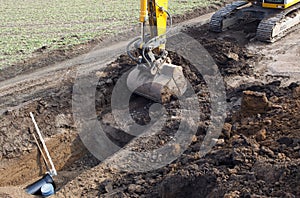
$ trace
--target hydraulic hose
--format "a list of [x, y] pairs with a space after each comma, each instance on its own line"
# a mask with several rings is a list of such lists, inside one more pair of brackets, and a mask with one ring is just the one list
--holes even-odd
[[140, 63], [139, 59], [138, 59], [132, 55], [131, 51], [130, 50], [130, 46], [134, 44], [136, 42], [142, 39], [141, 37], [138, 37], [136, 38], [129, 43], [126, 48], [128, 56], [134, 61], [137, 63]]

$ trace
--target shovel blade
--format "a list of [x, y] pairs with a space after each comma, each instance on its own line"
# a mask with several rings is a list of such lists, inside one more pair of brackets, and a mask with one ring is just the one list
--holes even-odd
[[127, 80], [127, 86], [129, 90], [137, 94], [157, 102], [162, 103], [169, 100], [171, 95], [175, 95], [178, 97], [182, 96], [185, 92], [187, 88], [187, 82], [184, 76], [181, 66], [178, 66], [171, 64], [164, 63], [161, 67], [159, 71], [155, 75], [151, 74], [150, 70], [143, 65], [137, 65], [129, 74]]

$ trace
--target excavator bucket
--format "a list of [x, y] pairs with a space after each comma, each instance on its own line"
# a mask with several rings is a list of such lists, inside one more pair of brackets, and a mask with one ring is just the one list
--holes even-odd
[[172, 95], [176, 95], [178, 97], [182, 96], [185, 92], [187, 88], [187, 82], [184, 76], [183, 71], [181, 66], [177, 66], [172, 64], [164, 63], [156, 73], [155, 75], [151, 74], [149, 67], [145, 67], [145, 64], [140, 64], [135, 67], [129, 74], [127, 80], [127, 86], [129, 90], [137, 94], [157, 102], [162, 103], [168, 101]]

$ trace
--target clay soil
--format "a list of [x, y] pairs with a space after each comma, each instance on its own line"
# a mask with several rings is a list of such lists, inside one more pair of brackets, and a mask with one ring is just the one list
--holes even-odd
[[[224, 80], [226, 92], [227, 113], [222, 133], [211, 151], [203, 157], [199, 157], [199, 151], [210, 121], [210, 94], [202, 76], [189, 61], [171, 52], [170, 56], [175, 64], [183, 66], [185, 74], [190, 81], [199, 101], [201, 114], [197, 132], [193, 138], [190, 145], [180, 157], [171, 163], [159, 169], [140, 173], [122, 171], [110, 167], [108, 163], [114, 161], [114, 155], [110, 160], [102, 162], [94, 157], [85, 147], [78, 136], [78, 130], [72, 114], [72, 94], [78, 65], [54, 71], [39, 76], [38, 70], [32, 74], [32, 79], [20, 80], [10, 79], [1, 82], [0, 153], [0, 197], [25, 197], [23, 188], [40, 177], [46, 171], [34, 142], [32, 135], [34, 128], [28, 113], [33, 112], [44, 135], [58, 172], [58, 176], [54, 178], [58, 187], [56, 197], [300, 197], [300, 191], [300, 83], [295, 78], [286, 86], [282, 86], [282, 76], [275, 75], [269, 78], [272, 73], [265, 74], [266, 70], [257, 70], [257, 63], [268, 64], [271, 59], [266, 52], [271, 46], [253, 40], [253, 35], [246, 27], [242, 30], [233, 30], [220, 34], [209, 33], [207, 25], [188, 25], [182, 31], [202, 44], [214, 59]], [[136, 139], [120, 130], [112, 118], [110, 99], [114, 86], [120, 77], [136, 64], [123, 54], [112, 60], [102, 68], [91, 71], [88, 75], [96, 75], [99, 79], [97, 84], [95, 108], [97, 113], [97, 118], [102, 125], [108, 137], [118, 145], [136, 151], [151, 150], [162, 146], [171, 140], [178, 127], [178, 122], [183, 120], [175, 109], [179, 107], [176, 98], [164, 104], [168, 114], [167, 123], [161, 131], [154, 135], [145, 139]], [[138, 124], [147, 124], [150, 120], [148, 109], [154, 102], [133, 94], [130, 101], [130, 114]], [[298, 43], [298, 38], [295, 32], [282, 40], [288, 39]], [[277, 54], [272, 54], [274, 60]]]

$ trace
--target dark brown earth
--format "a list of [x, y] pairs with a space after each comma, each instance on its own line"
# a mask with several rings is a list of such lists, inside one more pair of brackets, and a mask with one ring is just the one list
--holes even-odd
[[[33, 91], [37, 88], [27, 88], [33, 95], [28, 94], [26, 90], [22, 90], [23, 97], [18, 98], [16, 93], [1, 96], [5, 109], [1, 112], [0, 135], [0, 187], [0, 195], [10, 197], [22, 196], [15, 192], [35, 180], [44, 173], [45, 169], [33, 142], [32, 133], [34, 129], [29, 116], [29, 112], [33, 112], [39, 125], [46, 139], [50, 151], [58, 170], [58, 177], [54, 178], [59, 187], [56, 197], [219, 197], [299, 197], [300, 188], [300, 135], [300, 85], [295, 82], [286, 87], [281, 87], [279, 81], [249, 83], [241, 84], [237, 87], [226, 86], [227, 102], [229, 107], [222, 133], [212, 151], [203, 157], [199, 157], [199, 150], [210, 119], [210, 95], [207, 90], [207, 86], [202, 77], [189, 62], [176, 54], [170, 53], [174, 64], [183, 65], [185, 74], [189, 78], [200, 102], [199, 108], [203, 113], [198, 124], [198, 130], [187, 150], [175, 161], [159, 169], [142, 173], [137, 173], [121, 171], [108, 167], [107, 163], [101, 163], [86, 150], [79, 138], [77, 128], [72, 115], [72, 99], [73, 85], [76, 73], [73, 68], [68, 69], [64, 79], [41, 91]], [[246, 78], [261, 75], [253, 72], [252, 62], [260, 60], [261, 56], [246, 49], [245, 43], [253, 42], [242, 37], [249, 33], [227, 34], [210, 34], [207, 25], [199, 27], [195, 26], [187, 28], [185, 32], [201, 43], [208, 51], [214, 59], [224, 79], [240, 76]], [[105, 127], [107, 135], [114, 141], [123, 147], [133, 138], [117, 128], [111, 117], [110, 99], [112, 90], [119, 77], [135, 64], [125, 55], [121, 55], [118, 59], [111, 63], [104, 69], [91, 74], [99, 77], [96, 95], [96, 108], [98, 119]], [[136, 151], [151, 149], [162, 146], [168, 142], [176, 130], [178, 121], [169, 120], [165, 128], [147, 141], [137, 141], [133, 143]], [[131, 99], [131, 114], [138, 123], [147, 123], [149, 119], [148, 111], [144, 109], [144, 105], [149, 107], [153, 102], [134, 95]], [[176, 98], [174, 102], [164, 104], [171, 115], [176, 104]], [[11, 72], [12, 77], [18, 73]], [[55, 58], [53, 63], [60, 60]], [[64, 53], [60, 56], [65, 58]]]
[[[242, 98], [242, 102], [229, 113], [222, 134], [212, 152], [200, 159], [198, 153], [206, 128], [200, 125], [194, 141], [181, 157], [166, 167], [157, 170], [144, 173], [130, 173], [119, 171], [109, 168], [102, 164], [84, 173], [68, 184], [57, 195], [62, 196], [84, 196], [141, 197], [218, 197], [222, 196], [229, 197], [254, 197], [265, 196], [269, 197], [294, 196], [299, 196], [299, 116], [299, 94], [300, 86], [294, 83], [285, 88], [279, 88], [280, 82], [273, 82], [268, 84], [242, 85], [234, 90], [228, 90], [228, 102], [235, 101], [237, 97]], [[159, 133], [159, 138], [155, 138], [154, 145], [161, 145], [161, 141], [168, 141], [165, 134]], [[198, 98], [207, 101], [208, 96], [204, 94]], [[117, 62], [122, 64], [126, 56], [122, 56]], [[140, 148], [152, 149], [147, 145], [139, 145]], [[174, 62], [183, 65], [188, 64], [184, 61]], [[82, 187], [80, 191], [76, 186], [79, 182]], [[108, 69], [109, 76], [114, 76], [112, 72]], [[167, 133], [172, 133], [172, 126]], [[205, 122], [208, 118], [204, 118], [201, 123]], [[201, 109], [206, 109], [204, 104]], [[105, 117], [106, 112], [100, 117]]]

